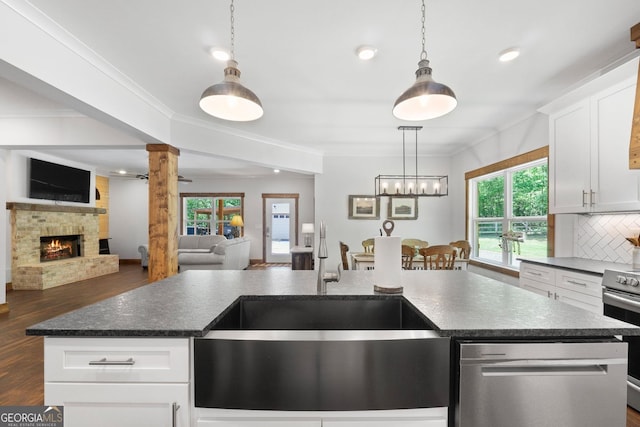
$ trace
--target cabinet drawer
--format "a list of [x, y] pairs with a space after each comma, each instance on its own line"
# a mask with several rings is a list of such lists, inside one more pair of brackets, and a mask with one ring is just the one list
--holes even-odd
[[524, 262], [520, 264], [520, 279], [528, 279], [544, 283], [551, 285], [555, 285], [555, 270], [553, 269], [527, 263]]
[[590, 275], [567, 271], [557, 271], [556, 284], [558, 287], [593, 296], [601, 299], [602, 295], [602, 277], [600, 276]]
[[165, 339], [167, 338], [62, 338], [46, 337], [44, 346], [45, 360], [45, 382], [189, 382], [189, 342], [187, 338]]
[[143, 426], [164, 427], [188, 427], [190, 423], [189, 384], [125, 384], [111, 383], [107, 384], [85, 383], [45, 383], [45, 405], [64, 405], [64, 427], [139, 427]]

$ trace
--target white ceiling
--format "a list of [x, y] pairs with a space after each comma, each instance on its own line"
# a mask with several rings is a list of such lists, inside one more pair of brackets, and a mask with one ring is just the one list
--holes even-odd
[[[30, 0], [38, 8], [177, 115], [210, 121], [282, 142], [312, 148], [328, 155], [399, 155], [401, 139], [397, 126], [417, 124], [425, 126], [419, 137], [421, 155], [449, 156], [534, 113], [538, 108], [610, 64], [635, 54], [635, 45], [629, 41], [629, 28], [640, 21], [640, 0], [553, 0], [521, 1], [487, 0], [428, 0], [426, 8], [426, 46], [435, 79], [450, 86], [458, 97], [458, 107], [450, 115], [418, 124], [396, 120], [390, 113], [395, 99], [413, 83], [420, 52], [420, 3], [416, 0], [267, 0], [235, 0], [235, 48], [243, 83], [261, 98], [266, 115], [251, 123], [228, 123], [208, 116], [197, 108], [202, 90], [222, 80], [224, 65], [207, 54], [211, 46], [229, 46], [229, 2], [220, 0]], [[80, 161], [104, 162], [110, 170], [126, 158], [117, 150], [74, 150]], [[211, 170], [212, 158], [186, 153], [180, 157], [181, 173]], [[359, 61], [354, 52], [361, 43], [378, 47], [378, 56], [368, 62]], [[512, 63], [497, 62], [498, 51], [517, 45], [523, 53]], [[246, 165], [238, 161], [227, 164], [230, 173], [242, 173]], [[270, 168], [251, 166], [256, 173], [271, 173]], [[0, 101], [0, 114], [9, 114], [8, 107]]]

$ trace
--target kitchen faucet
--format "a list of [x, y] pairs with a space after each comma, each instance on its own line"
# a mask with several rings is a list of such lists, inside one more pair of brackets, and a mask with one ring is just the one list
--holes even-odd
[[328, 258], [328, 253], [326, 243], [326, 226], [322, 220], [320, 226], [320, 239], [318, 255], [319, 263], [319, 267], [317, 285], [317, 295], [325, 295], [327, 291], [327, 282], [338, 282], [340, 279], [340, 266], [339, 264], [337, 272], [325, 272], [325, 259]]

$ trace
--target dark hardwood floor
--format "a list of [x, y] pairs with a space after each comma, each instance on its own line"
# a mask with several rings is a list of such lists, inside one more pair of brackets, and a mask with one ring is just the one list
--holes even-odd
[[[0, 406], [13, 405], [43, 405], [43, 338], [26, 336], [24, 332], [26, 328], [36, 323], [138, 287], [147, 284], [147, 271], [142, 269], [137, 265], [121, 265], [118, 273], [66, 285], [42, 291], [7, 291], [10, 313], [0, 314]], [[640, 427], [640, 413], [628, 408], [627, 413], [627, 427]], [[251, 269], [266, 269], [269, 265], [251, 266]], [[279, 265], [274, 268], [282, 268], [287, 266]]]

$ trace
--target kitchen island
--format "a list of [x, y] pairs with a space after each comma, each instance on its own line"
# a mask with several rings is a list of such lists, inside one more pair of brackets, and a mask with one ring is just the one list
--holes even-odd
[[[67, 419], [86, 420], [91, 417], [110, 418], [112, 423], [91, 425], [175, 425], [184, 426], [225, 425], [221, 420], [235, 419], [233, 411], [225, 411], [217, 421], [203, 418], [193, 406], [193, 340], [208, 334], [232, 304], [241, 296], [278, 296], [315, 295], [317, 275], [314, 271], [267, 270], [263, 271], [189, 271], [32, 326], [27, 331], [27, 335], [45, 335], [45, 404], [65, 404]], [[640, 335], [640, 328], [536, 295], [516, 287], [464, 271], [402, 271], [403, 298], [421, 313], [438, 336], [452, 338], [452, 343], [461, 340], [540, 340], [549, 341], [591, 339], [607, 339], [615, 335]], [[340, 283], [329, 283], [327, 297], [374, 296], [372, 271], [344, 271]], [[341, 413], [324, 425], [374, 425], [370, 415], [357, 414], [355, 419]], [[308, 414], [308, 419], [297, 413], [297, 418], [278, 421], [278, 425], [297, 426], [318, 425], [319, 414]], [[270, 415], [253, 411], [249, 419], [229, 425], [257, 426]], [[410, 424], [424, 414], [408, 411], [408, 419], [396, 425], [445, 425], [432, 418], [433, 423]], [[389, 414], [375, 414], [385, 424], [385, 416], [395, 416], [393, 411]], [[82, 424], [69, 421], [70, 426]], [[406, 416], [397, 414], [398, 420]]]

